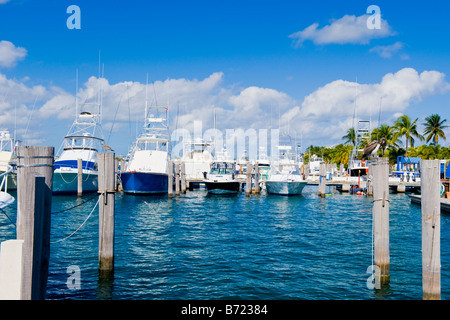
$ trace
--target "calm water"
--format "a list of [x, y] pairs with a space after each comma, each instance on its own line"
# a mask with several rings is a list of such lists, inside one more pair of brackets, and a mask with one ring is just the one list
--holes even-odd
[[[391, 281], [388, 288], [380, 292], [367, 289], [368, 269], [372, 261], [372, 198], [368, 197], [335, 193], [322, 200], [317, 195], [317, 186], [306, 186], [302, 196], [291, 197], [273, 196], [264, 194], [247, 197], [243, 194], [231, 197], [209, 196], [202, 190], [190, 192], [178, 198], [135, 196], [116, 193], [115, 277], [112, 283], [98, 285], [98, 210], [94, 211], [83, 227], [67, 240], [56, 243], [77, 229], [95, 206], [96, 200], [87, 201], [94, 195], [86, 195], [82, 198], [59, 196], [53, 198], [51, 254], [47, 299], [165, 299], [327, 299], [339, 300], [350, 299], [422, 299], [421, 256], [421, 208], [412, 204], [406, 194], [390, 194], [390, 237]], [[441, 218], [441, 282], [442, 299], [448, 299], [450, 292], [449, 259], [450, 245], [450, 216], [443, 214]], [[67, 289], [68, 266], [78, 266], [81, 271], [81, 289]], [[5, 215], [0, 213], [0, 241], [15, 238], [15, 230]], [[5, 212], [15, 221], [15, 204]], [[85, 203], [71, 210], [60, 212], [83, 202]]]

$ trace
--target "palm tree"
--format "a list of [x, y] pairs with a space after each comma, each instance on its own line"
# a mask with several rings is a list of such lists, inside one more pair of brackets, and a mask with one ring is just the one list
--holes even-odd
[[373, 140], [380, 141], [381, 137], [386, 139], [386, 144], [381, 151], [383, 155], [384, 155], [386, 148], [395, 147], [393, 148], [398, 148], [397, 141], [398, 143], [398, 138], [395, 134], [395, 128], [384, 124], [379, 127], [374, 129], [373, 130], [371, 134], [371, 140]]
[[411, 146], [414, 146], [414, 137], [419, 138], [417, 139], [423, 140], [423, 138], [417, 131], [417, 118], [413, 121], [410, 120], [409, 116], [405, 115], [401, 115], [394, 123], [395, 133], [394, 138], [397, 139], [400, 137], [405, 136], [406, 138], [405, 151], [406, 155], [408, 151], [408, 144], [410, 143]]
[[425, 126], [424, 133], [424, 135], [427, 135], [426, 139], [426, 143], [428, 143], [432, 138], [433, 140], [433, 144], [437, 145], [439, 138], [440, 137], [446, 140], [446, 136], [443, 130], [449, 126], [443, 125], [446, 121], [446, 119], [445, 119], [441, 121], [441, 117], [437, 114], [432, 114], [432, 115], [426, 118], [425, 119], [425, 123], [422, 124]]
[[354, 128], [349, 128], [346, 135], [341, 138], [345, 140], [344, 143], [345, 144], [352, 144], [355, 148], [357, 141], [357, 136], [356, 132]]
[[350, 154], [352, 150], [352, 146], [350, 145], [346, 145], [340, 144], [336, 146], [331, 150], [331, 159], [332, 163], [341, 164], [341, 163], [345, 165], [346, 166], [348, 166]]

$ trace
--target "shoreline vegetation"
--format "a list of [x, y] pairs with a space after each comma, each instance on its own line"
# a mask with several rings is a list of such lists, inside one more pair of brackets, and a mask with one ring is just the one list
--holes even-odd
[[[444, 147], [439, 144], [440, 139], [446, 140], [444, 129], [448, 127], [445, 123], [447, 120], [442, 118], [437, 114], [433, 114], [425, 119], [423, 133], [418, 132], [418, 117], [414, 121], [407, 115], [403, 115], [397, 118], [392, 126], [384, 124], [363, 135], [358, 135], [354, 127], [347, 130], [347, 134], [342, 137], [344, 143], [329, 147], [311, 145], [305, 150], [304, 157], [305, 163], [308, 163], [313, 154], [320, 157], [327, 163], [343, 164], [347, 169], [351, 154], [353, 149], [360, 150], [364, 149], [370, 141], [380, 141], [381, 138], [385, 138], [387, 142], [385, 148], [380, 148], [377, 153], [378, 156], [388, 157], [390, 165], [396, 164], [398, 156], [411, 157], [418, 157], [424, 160], [445, 159], [450, 159], [450, 147]], [[423, 142], [418, 146], [417, 141]], [[361, 153], [357, 157], [361, 159]]]

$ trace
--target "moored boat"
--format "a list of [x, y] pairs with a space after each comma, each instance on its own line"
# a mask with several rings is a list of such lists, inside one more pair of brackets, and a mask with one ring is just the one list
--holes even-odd
[[136, 140], [129, 153], [125, 169], [120, 175], [123, 192], [130, 194], [164, 194], [168, 192], [168, 171], [169, 149], [169, 137], [167, 123], [167, 107], [150, 107], [146, 113], [146, 118], [144, 124], [143, 132]]
[[53, 190], [53, 194], [71, 194], [77, 192], [78, 182], [78, 159], [82, 160], [82, 192], [94, 192], [98, 191], [98, 172], [97, 153], [105, 147], [101, 126], [100, 106], [95, 112], [83, 111], [75, 116], [76, 118], [64, 139], [61, 147], [58, 153], [61, 152], [57, 157], [54, 163]]
[[307, 181], [303, 179], [303, 176], [299, 168], [299, 163], [296, 156], [292, 151], [292, 147], [289, 142], [277, 147], [280, 153], [280, 157], [278, 161], [274, 162], [271, 166], [270, 178], [265, 181], [266, 190], [268, 194], [287, 195], [298, 195], [302, 193], [303, 188], [307, 185]]
[[236, 176], [236, 165], [234, 160], [231, 160], [226, 157], [222, 157], [219, 155], [212, 163], [210, 171], [207, 177], [204, 181], [208, 193], [213, 194], [235, 194], [239, 192], [240, 188], [240, 183]]

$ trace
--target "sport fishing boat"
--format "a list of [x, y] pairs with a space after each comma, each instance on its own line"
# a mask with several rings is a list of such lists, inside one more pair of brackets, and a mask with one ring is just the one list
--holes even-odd
[[20, 141], [19, 141], [12, 137], [9, 131], [3, 128], [0, 132], [0, 174], [4, 175], [6, 178], [4, 182], [7, 189], [12, 190], [17, 190], [17, 167], [16, 169], [17, 161], [16, 157], [17, 155], [17, 148]]
[[169, 135], [167, 121], [167, 107], [151, 107], [147, 110], [146, 106], [146, 116], [142, 133], [136, 140], [129, 153], [125, 169], [121, 174], [121, 179], [123, 191], [130, 194], [163, 194], [168, 192], [168, 172], [169, 150]]
[[[106, 150], [110, 149], [104, 142], [101, 124], [101, 114], [100, 105], [95, 104], [84, 104], [80, 106], [85, 110], [76, 115], [76, 117], [58, 152], [58, 155], [54, 163], [53, 190], [53, 194], [71, 194], [77, 192], [78, 184], [78, 159], [81, 159], [82, 167], [82, 186], [83, 192], [94, 192], [98, 191], [98, 172], [97, 153], [101, 150]], [[95, 105], [95, 111], [85, 111], [92, 108], [91, 105]]]
[[200, 186], [204, 179], [204, 174], [209, 172], [211, 167], [212, 160], [211, 147], [211, 143], [209, 143], [199, 139], [194, 140], [196, 141], [187, 142], [184, 147], [182, 160], [185, 164], [185, 175], [186, 179], [189, 183], [190, 188], [195, 188]]
[[[292, 150], [292, 145], [288, 142], [278, 145], [279, 155], [279, 160], [275, 162], [271, 165], [271, 172], [269, 177], [265, 182], [266, 190], [268, 194], [287, 195], [298, 195], [302, 193], [303, 188], [307, 185], [307, 181], [303, 179], [303, 176], [299, 168], [299, 163], [296, 155]], [[289, 138], [284, 138], [287, 139], [289, 142]]]
[[205, 185], [209, 194], [238, 194], [240, 187], [240, 182], [236, 178], [236, 164], [234, 160], [229, 159], [226, 155], [226, 153], [222, 153], [217, 155], [216, 159], [212, 163], [211, 168], [209, 173], [204, 181]]

